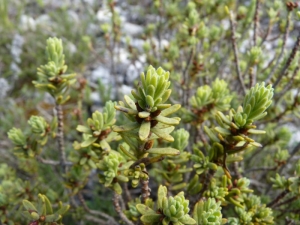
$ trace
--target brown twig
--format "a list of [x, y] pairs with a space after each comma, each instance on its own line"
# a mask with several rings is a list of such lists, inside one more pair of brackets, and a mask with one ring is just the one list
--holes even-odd
[[256, 4], [254, 18], [254, 29], [253, 42], [255, 47], [257, 44], [257, 37], [259, 22], [259, 14], [258, 16], [260, 4], [260, 0], [256, 0]]
[[191, 50], [190, 49], [189, 57], [187, 63], [183, 72], [183, 83], [185, 86], [185, 91], [183, 93], [182, 100], [182, 104], [184, 107], [188, 107], [189, 97], [189, 81], [188, 70], [194, 56], [195, 50], [193, 46]]
[[[56, 166], [60, 164], [60, 163], [59, 161], [51, 160], [43, 159], [42, 157], [38, 156], [35, 158], [40, 162], [44, 164]], [[69, 166], [73, 165], [73, 163], [71, 162], [66, 162], [65, 164]]]
[[[113, 217], [110, 216], [105, 213], [102, 212], [89, 209], [89, 207], [87, 205], [81, 192], [80, 191], [77, 195], [80, 202], [86, 212], [90, 214], [95, 216], [99, 216], [107, 220], [105, 223], [105, 224], [109, 224], [118, 225], [118, 224]], [[96, 219], [98, 219], [97, 217]]]
[[56, 109], [57, 116], [58, 122], [58, 131], [57, 136], [58, 144], [58, 148], [60, 156], [60, 163], [64, 173], [66, 173], [67, 172], [66, 157], [64, 143], [64, 133], [63, 129], [64, 125], [63, 120], [63, 112], [62, 107], [61, 105], [56, 103], [55, 109]]
[[278, 195], [273, 201], [267, 204], [268, 205], [266, 206], [271, 208], [275, 206], [280, 200], [286, 196], [289, 192], [286, 188], [285, 190]]
[[283, 42], [281, 50], [279, 55], [274, 66], [273, 65], [272, 69], [267, 78], [265, 81], [267, 83], [269, 83], [273, 76], [278, 66], [280, 61], [284, 54], [285, 46], [286, 48], [286, 43], [288, 38], [290, 25], [291, 15], [290, 11], [289, 10], [287, 17], [286, 25], [284, 34], [283, 38]]
[[244, 173], [247, 173], [257, 171], [261, 171], [259, 170], [266, 171], [273, 171], [277, 169], [278, 167], [279, 166], [276, 166], [272, 167], [264, 167], [252, 168], [245, 171]]
[[293, 74], [291, 78], [290, 78], [288, 83], [280, 93], [278, 95], [280, 100], [280, 97], [284, 96], [284, 95], [291, 87], [295, 78], [298, 73], [300, 69], [300, 68], [298, 65], [293, 72]]
[[151, 189], [149, 187], [149, 178], [146, 180], [141, 180], [140, 182], [142, 186], [141, 191], [142, 189], [141, 197], [142, 203], [145, 203], [148, 198], [150, 195]]
[[121, 207], [120, 206], [119, 201], [120, 195], [118, 195], [115, 191], [114, 193], [113, 202], [115, 209], [119, 216], [122, 220], [124, 222], [128, 225], [134, 225], [132, 221], [130, 221], [122, 211]]
[[230, 12], [230, 19], [231, 33], [231, 37], [232, 45], [234, 53], [234, 59], [236, 70], [236, 71], [241, 88], [242, 88], [243, 94], [246, 94], [246, 88], [244, 83], [243, 80], [239, 64], [238, 50], [237, 47], [235, 33], [235, 26], [232, 12]]
[[199, 196], [200, 197], [196, 198], [200, 200], [203, 196], [203, 193], [207, 190], [210, 184], [212, 179], [214, 176], [216, 172], [215, 170], [209, 169], [208, 173], [206, 173], [206, 174], [203, 186], [199, 194]]
[[297, 52], [300, 45], [300, 32], [299, 32], [296, 43], [295, 44], [287, 60], [287, 61], [284, 66], [280, 72], [278, 77], [275, 82], [273, 86], [275, 88], [279, 83], [283, 77], [284, 75], [285, 77], [286, 73], [287, 70], [290, 66], [295, 57]]
[[275, 205], [274, 207], [278, 207], [283, 205], [288, 204], [300, 198], [299, 196], [294, 196], [290, 198], [285, 201], [282, 202]]

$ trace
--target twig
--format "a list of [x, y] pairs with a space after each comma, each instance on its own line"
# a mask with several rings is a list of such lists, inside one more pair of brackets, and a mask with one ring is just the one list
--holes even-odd
[[285, 93], [289, 90], [292, 85], [294, 80], [300, 69], [300, 68], [298, 65], [293, 72], [293, 74], [291, 78], [290, 78], [288, 83], [283, 90], [284, 91], [281, 91], [278, 95], [280, 100], [280, 97], [284, 96]]
[[282, 166], [279, 171], [280, 174], [283, 170], [285, 166], [289, 164], [289, 162], [298, 151], [300, 151], [300, 141], [294, 148], [290, 154], [290, 156], [287, 160], [285, 164], [283, 165]]
[[258, 11], [259, 13], [260, 0], [256, 0], [256, 5], [254, 19], [254, 34], [253, 38], [254, 46], [258, 45], [257, 44], [257, 32], [259, 24], [259, 18]]
[[298, 199], [299, 198], [300, 198], [299, 196], [294, 196], [290, 198], [285, 201], [282, 202], [275, 205], [274, 207], [279, 207], [279, 206], [287, 204], [292, 202]]
[[122, 220], [124, 222], [128, 225], [134, 225], [125, 215], [122, 211], [121, 206], [120, 208], [119, 200], [120, 196], [115, 192], [114, 191], [113, 203], [116, 211]]
[[[106, 224], [112, 224], [116, 225], [118, 224], [113, 217], [110, 216], [105, 213], [102, 212], [89, 209], [89, 207], [87, 205], [81, 192], [79, 192], [77, 196], [85, 211], [90, 214], [96, 216], [96, 215], [106, 219]], [[96, 219], [98, 219], [97, 217]]]
[[272, 24], [270, 21], [266, 32], [260, 44], [260, 46], [262, 46], [266, 40], [270, 33], [271, 32]]
[[93, 222], [104, 225], [105, 224], [107, 224], [104, 220], [97, 218], [91, 215], [86, 215], [83, 217], [87, 220], [91, 222]]
[[286, 196], [289, 192], [286, 188], [285, 190], [278, 195], [273, 201], [267, 204], [267, 207], [274, 207], [280, 200]]
[[199, 201], [203, 196], [203, 193], [207, 190], [210, 184], [212, 179], [216, 172], [215, 170], [209, 169], [208, 173], [206, 175], [204, 183], [202, 188], [199, 194], [199, 199], [198, 197]]
[[236, 70], [236, 74], [237, 72], [239, 82], [242, 88], [243, 94], [246, 94], [246, 88], [243, 82], [243, 80], [239, 64], [238, 52], [237, 47], [235, 33], [235, 28], [233, 16], [232, 12], [230, 12], [230, 17], [231, 35], [232, 45], [234, 53], [234, 59]]
[[269, 83], [275, 72], [278, 66], [280, 61], [284, 54], [284, 50], [286, 46], [286, 43], [288, 38], [290, 25], [291, 15], [290, 11], [289, 10], [287, 17], [286, 25], [284, 34], [283, 38], [283, 42], [281, 50], [279, 56], [276, 61], [275, 65], [272, 68], [272, 69], [267, 78], [265, 81], [267, 83]]
[[[60, 163], [59, 161], [51, 160], [43, 159], [42, 157], [38, 156], [35, 158], [40, 162], [44, 164], [46, 164], [56, 166], [60, 164]], [[74, 164], [71, 162], [66, 162], [65, 164], [70, 166]]]
[[57, 135], [58, 141], [58, 145], [60, 157], [60, 163], [64, 173], [68, 172], [67, 171], [66, 162], [66, 157], [64, 145], [64, 138], [63, 125], [64, 127], [63, 120], [63, 112], [62, 107], [61, 105], [56, 103], [55, 109], [56, 109], [57, 116], [58, 122], [58, 131]]
[[151, 188], [150, 190], [148, 183], [149, 185], [149, 178], [146, 180], [141, 180], [140, 182], [142, 186], [141, 190], [142, 190], [141, 196], [142, 202], [142, 203], [146, 203], [145, 202], [148, 198], [150, 196]]
[[250, 172], [263, 170], [264, 171], [273, 171], [277, 169], [279, 167], [276, 166], [274, 167], [264, 167], [252, 168], [245, 171], [244, 173], [249, 173]]
[[238, 162], [234, 162], [233, 164], [233, 168], [236, 176], [238, 180], [239, 179], [243, 177], [239, 171], [238, 168], [239, 170], [239, 163]]
[[286, 74], [287, 69], [288, 69], [295, 57], [297, 52], [300, 45], [300, 32], [299, 32], [296, 43], [295, 44], [292, 50], [292, 51], [289, 56], [286, 63], [285, 64], [278, 77], [273, 86], [274, 88], [278, 85], [281, 80]]
[[186, 107], [188, 106], [189, 94], [189, 87], [188, 70], [190, 65], [192, 61], [192, 59], [194, 56], [195, 50], [193, 46], [192, 49], [191, 49], [187, 63], [183, 72], [183, 83], [186, 87], [184, 94], [183, 92], [182, 100], [182, 104], [185, 108]]

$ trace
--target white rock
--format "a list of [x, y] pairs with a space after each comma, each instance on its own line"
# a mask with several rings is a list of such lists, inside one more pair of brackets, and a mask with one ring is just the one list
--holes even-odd
[[110, 22], [111, 20], [112, 14], [109, 10], [108, 8], [106, 8], [98, 10], [96, 17], [99, 20], [97, 21], [104, 22]]
[[120, 94], [123, 95], [130, 95], [131, 94], [131, 90], [134, 89], [130, 86], [123, 84], [120, 89]]
[[143, 68], [142, 63], [141, 63], [137, 61], [136, 60], [135, 64], [130, 64], [128, 68], [127, 67], [126, 76], [126, 83], [131, 84], [137, 79], [138, 79], [138, 78], [142, 71], [143, 73]]
[[0, 101], [6, 97], [7, 95], [8, 90], [9, 92], [10, 87], [6, 79], [2, 78], [0, 78]]
[[99, 66], [92, 72], [91, 77], [91, 81], [97, 83], [99, 79], [103, 85], [108, 85], [112, 83], [112, 78], [113, 78], [110, 73], [109, 69], [106, 68], [102, 66]]
[[125, 34], [129, 36], [134, 37], [138, 36], [142, 34], [144, 30], [143, 27], [132, 23], [126, 22], [122, 25], [122, 30], [124, 33]]
[[49, 15], [45, 14], [41, 14], [43, 15], [38, 16], [35, 21], [36, 21], [36, 25], [39, 26], [45, 26], [51, 24], [52, 21]]
[[101, 99], [99, 93], [97, 92], [93, 92], [90, 94], [90, 98], [92, 102], [97, 103], [101, 103]]
[[36, 29], [36, 21], [31, 17], [24, 14], [22, 16], [21, 14], [20, 21], [20, 26], [23, 31], [35, 31]]
[[22, 52], [22, 47], [24, 43], [24, 39], [23, 36], [19, 35], [20, 34], [15, 34], [12, 41], [11, 52], [11, 53], [13, 57], [15, 62], [20, 63], [21, 59], [20, 60], [20, 56]]

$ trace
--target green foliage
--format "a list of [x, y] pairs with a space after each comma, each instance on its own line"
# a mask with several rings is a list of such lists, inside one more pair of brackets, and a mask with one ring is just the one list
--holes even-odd
[[[183, 224], [243, 224], [247, 225], [268, 224], [297, 224], [299, 220], [300, 173], [299, 152], [299, 142], [297, 138], [300, 96], [299, 87], [299, 39], [296, 35], [294, 22], [299, 16], [296, 10], [297, 4], [292, 2], [274, 1], [191, 0], [187, 1], [171, 0], [142, 2], [134, 0], [121, 2], [111, 0], [101, 4], [83, 1], [72, 6], [65, 2], [58, 6], [49, 6], [47, 1], [29, 1], [3, 0], [0, 4], [0, 29], [2, 37], [0, 43], [0, 80], [10, 84], [7, 90], [0, 91], [0, 133], [4, 138], [0, 143], [1, 158], [0, 165], [0, 224], [19, 224], [146, 224], [178, 225]], [[126, 85], [136, 84], [130, 95], [121, 96], [123, 88], [119, 74], [132, 75], [128, 72], [133, 67], [138, 69], [141, 64], [145, 70], [135, 82], [126, 81]], [[106, 83], [104, 79], [94, 83], [93, 70], [99, 66], [108, 68], [112, 85]], [[128, 20], [143, 30], [132, 36], [127, 25]], [[100, 95], [102, 109], [91, 100], [95, 93]], [[294, 38], [296, 43], [290, 48], [290, 43]], [[54, 33], [58, 38], [47, 38]], [[10, 142], [5, 141], [6, 133]]]
[[195, 224], [195, 220], [190, 217], [188, 213], [189, 211], [189, 201], [184, 198], [184, 194], [185, 193], [181, 192], [174, 197], [167, 197], [167, 188], [164, 186], [160, 186], [158, 190], [158, 196], [156, 208], [156, 211], [143, 204], [137, 204], [136, 207], [138, 211], [142, 214], [141, 220], [146, 224], [161, 224], [166, 225], [171, 223], [172, 224], [182, 225], [185, 224]]
[[60, 203], [59, 201], [59, 208], [57, 211], [53, 212], [52, 204], [51, 204], [49, 200], [45, 195], [39, 194], [38, 197], [38, 202], [36, 206], [29, 201], [25, 200], [23, 200], [23, 206], [25, 210], [22, 215], [32, 222], [29, 224], [36, 224], [34, 223], [41, 224], [49, 225], [52, 224], [61, 224], [62, 219], [62, 215], [66, 213], [69, 210], [70, 206], [68, 205], [62, 205], [61, 201]]
[[226, 222], [222, 217], [221, 208], [220, 206], [221, 202], [216, 202], [215, 198], [209, 198], [205, 201], [201, 200], [196, 203], [193, 213], [193, 217], [196, 221], [197, 224], [210, 225], [217, 224], [215, 225], [220, 225], [225, 223]]
[[33, 84], [39, 89], [47, 92], [51, 94], [55, 99], [58, 104], [62, 104], [66, 102], [70, 97], [66, 95], [66, 91], [68, 87], [76, 82], [75, 78], [77, 74], [71, 73], [73, 74], [65, 74], [67, 70], [67, 66], [65, 64], [62, 42], [60, 39], [54, 38], [49, 38], [47, 41], [46, 54], [48, 58], [48, 63], [39, 67], [37, 73], [39, 80], [37, 81], [33, 81]]

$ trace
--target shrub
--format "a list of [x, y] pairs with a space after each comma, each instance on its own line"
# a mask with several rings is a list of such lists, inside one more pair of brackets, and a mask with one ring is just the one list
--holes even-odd
[[[99, 39], [106, 43], [101, 48], [108, 55], [111, 75], [114, 79], [113, 94], [108, 94], [109, 87], [99, 83], [99, 91], [102, 95], [102, 109], [91, 110], [93, 104], [90, 99], [92, 81], [79, 76], [76, 72], [85, 71], [76, 62], [88, 63], [90, 56], [79, 56], [75, 54], [69, 70], [67, 66], [73, 55], [65, 55], [63, 40], [55, 37], [47, 39], [45, 48], [47, 53], [36, 61], [40, 64], [33, 79], [29, 79], [35, 88], [18, 90], [16, 85], [11, 91], [18, 96], [24, 93], [27, 101], [34, 105], [46, 98], [51, 99], [47, 106], [54, 110], [53, 116], [40, 107], [30, 112], [24, 103], [20, 108], [13, 100], [18, 101], [18, 97], [0, 100], [7, 105], [2, 114], [3, 128], [11, 142], [5, 148], [13, 147], [11, 152], [5, 153], [0, 165], [0, 206], [1, 224], [159, 224], [168, 225], [195, 224], [199, 225], [222, 224], [299, 224], [300, 171], [299, 142], [292, 134], [291, 127], [299, 123], [299, 48], [300, 38], [299, 33], [292, 49], [287, 48], [288, 37], [293, 34], [293, 21], [299, 17], [296, 11], [297, 3], [277, 1], [250, 1], [242, 4], [231, 0], [219, 1], [154, 1], [148, 4], [149, 14], [158, 18], [157, 22], [144, 21], [143, 48], [134, 48], [129, 37], [125, 44], [133, 63], [139, 61], [141, 56], [145, 57], [145, 70], [136, 81], [130, 93], [122, 94], [120, 90], [122, 85], [116, 73], [118, 46], [124, 43], [122, 39], [122, 23], [116, 2], [109, 0], [106, 6], [111, 15], [110, 20], [101, 24], [102, 35]], [[1, 6], [1, 31], [6, 30], [7, 43], [14, 29], [8, 13], [9, 3], [5, 0]], [[85, 54], [92, 52], [95, 37], [81, 36], [82, 40], [90, 45], [81, 46]], [[148, 2], [128, 1], [129, 6], [146, 4]], [[31, 91], [35, 94], [36, 100], [27, 97]], [[16, 127], [12, 119], [20, 118]], [[141, 7], [139, 13], [143, 14], [147, 10]], [[69, 34], [66, 40], [73, 40], [73, 36]], [[163, 39], [168, 39], [167, 45], [163, 45]], [[7, 57], [5, 65], [13, 59]], [[27, 68], [25, 63], [21, 60], [21, 66]], [[85, 5], [87, 11], [93, 7]], [[267, 48], [270, 44], [274, 46], [271, 50]]]

